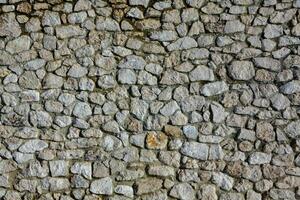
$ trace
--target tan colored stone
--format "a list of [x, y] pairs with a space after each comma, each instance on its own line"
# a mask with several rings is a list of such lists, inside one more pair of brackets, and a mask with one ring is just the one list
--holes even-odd
[[166, 135], [162, 132], [156, 132], [152, 131], [147, 134], [146, 143], [148, 148], [151, 149], [164, 149], [167, 145], [168, 140]]

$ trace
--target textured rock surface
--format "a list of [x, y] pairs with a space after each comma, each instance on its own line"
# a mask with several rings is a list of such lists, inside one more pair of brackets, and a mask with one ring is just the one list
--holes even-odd
[[159, 200], [280, 200], [293, 200], [300, 199], [300, 86], [300, 0], [78, 0], [0, 0], [0, 199], [9, 200]]

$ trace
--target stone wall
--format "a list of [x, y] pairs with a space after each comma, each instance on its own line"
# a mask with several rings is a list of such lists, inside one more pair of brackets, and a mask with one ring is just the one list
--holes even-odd
[[131, 199], [146, 200], [192, 200], [196, 199], [207, 200], [300, 200], [300, 122], [299, 118], [300, 92], [300, 0], [76, 0], [0, 0], [0, 184], [0, 200], [101, 200], [127, 200]]

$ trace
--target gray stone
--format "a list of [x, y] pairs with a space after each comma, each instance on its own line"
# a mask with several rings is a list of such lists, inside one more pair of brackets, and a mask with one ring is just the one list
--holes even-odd
[[112, 31], [117, 32], [115, 31], [120, 31], [120, 27], [117, 21], [114, 20], [110, 18], [107, 18], [99, 17], [96, 22], [96, 26], [97, 30], [102, 31]]
[[285, 94], [292, 94], [300, 92], [300, 81], [298, 80], [293, 80], [285, 84], [280, 87], [280, 91]]
[[17, 166], [15, 162], [11, 160], [6, 160], [2, 159], [1, 161], [0, 159], [0, 174], [3, 174], [15, 171], [16, 169], [17, 171]]
[[92, 177], [92, 166], [90, 162], [78, 162], [74, 163], [70, 170], [71, 170], [71, 172], [75, 174], [79, 174], [88, 179], [91, 179]]
[[164, 115], [165, 116], [170, 116], [174, 114], [175, 112], [176, 111], [180, 109], [180, 107], [178, 105], [176, 101], [171, 101], [165, 105], [160, 111], [160, 113]]
[[45, 26], [53, 26], [60, 25], [61, 23], [60, 17], [58, 12], [47, 11], [46, 10], [42, 19], [42, 25]]
[[150, 165], [148, 170], [148, 174], [150, 175], [157, 176], [166, 177], [171, 176], [175, 176], [175, 171], [173, 167], [162, 165]]
[[42, 68], [46, 65], [46, 61], [42, 59], [35, 59], [33, 60], [32, 60], [28, 62], [24, 65], [24, 68], [28, 70], [36, 70]]
[[191, 125], [187, 125], [183, 127], [183, 132], [185, 136], [189, 139], [197, 139], [198, 135], [199, 135], [198, 131], [196, 127]]
[[131, 113], [133, 113], [138, 119], [143, 120], [146, 118], [148, 111], [149, 106], [145, 101], [138, 99], [134, 98], [133, 100], [132, 98], [131, 105]]
[[198, 44], [197, 43], [193, 38], [189, 37], [182, 37], [184, 38], [180, 38], [174, 42], [167, 46], [168, 51], [182, 50], [189, 49], [196, 47], [197, 47]]
[[253, 65], [252, 62], [248, 61], [233, 61], [229, 67], [228, 66], [228, 70], [230, 77], [234, 79], [235, 80], [248, 80], [252, 79], [255, 75], [255, 70]]
[[186, 2], [189, 6], [197, 8], [201, 8], [202, 6], [205, 2], [205, 0], [186, 0]]
[[257, 165], [270, 163], [272, 157], [271, 154], [269, 154], [261, 152], [253, 152], [249, 157], [249, 164]]
[[272, 71], [279, 71], [281, 68], [280, 60], [279, 62], [278, 60], [267, 57], [256, 57], [258, 58], [254, 58], [254, 64], [258, 67], [271, 70]]
[[172, 70], [168, 70], [164, 72], [160, 81], [160, 84], [170, 85], [179, 84], [183, 84], [188, 82], [188, 76], [186, 74], [180, 73]]
[[277, 110], [283, 110], [290, 106], [290, 101], [287, 97], [280, 93], [278, 93], [274, 95], [270, 98], [271, 104], [272, 102], [272, 107], [273, 107]]
[[213, 172], [212, 177], [212, 182], [222, 189], [227, 190], [225, 191], [230, 191], [232, 188], [234, 183], [234, 179], [231, 177], [223, 173], [219, 172]]
[[228, 115], [228, 114], [222, 106], [222, 105], [219, 104], [215, 102], [214, 101], [211, 105], [211, 107], [213, 118], [213, 122], [218, 123], [222, 123]]
[[0, 15], [0, 19], [1, 23], [0, 24], [0, 35], [1, 37], [10, 36], [15, 37], [15, 38], [21, 35], [21, 31], [22, 33], [20, 26], [16, 20], [15, 18], [15, 14], [12, 12], [8, 13], [3, 13]]
[[298, 137], [300, 134], [300, 121], [299, 120], [291, 122], [286, 126], [285, 131], [289, 137], [294, 138], [298, 138]]
[[223, 81], [216, 81], [218, 82], [209, 83], [205, 84], [201, 89], [200, 92], [205, 96], [212, 96], [221, 94], [225, 92], [230, 89], [229, 88], [228, 85]]
[[150, 38], [153, 40], [157, 40], [163, 42], [173, 41], [177, 39], [178, 37], [177, 33], [175, 31], [169, 30], [162, 30], [164, 31], [159, 31], [151, 32]]
[[90, 10], [91, 8], [92, 3], [90, 1], [86, 0], [78, 0], [74, 7], [74, 11]]
[[40, 81], [34, 72], [30, 71], [26, 71], [20, 76], [19, 80], [19, 84], [22, 88], [31, 89], [40, 89], [41, 87], [41, 83]]
[[23, 36], [21, 36], [13, 40], [8, 42], [6, 46], [6, 51], [7, 51], [12, 54], [19, 53], [23, 51], [25, 51], [30, 49], [31, 41], [30, 37], [25, 35]]
[[49, 164], [51, 175], [52, 176], [54, 177], [59, 176], [68, 176], [69, 174], [69, 162], [64, 160], [56, 160], [54, 161], [50, 161]]
[[135, 6], [139, 6], [140, 5], [146, 7], [144, 8], [148, 7], [149, 1], [151, 0], [129, 0], [129, 5]]
[[283, 33], [283, 27], [281, 25], [269, 24], [265, 27], [264, 32], [264, 36], [267, 38], [275, 38], [281, 36]]
[[109, 195], [113, 194], [113, 183], [111, 178], [109, 177], [105, 177], [107, 178], [104, 178], [92, 181], [91, 185], [90, 186], [90, 191], [95, 194], [98, 194]]
[[58, 88], [63, 87], [61, 86], [65, 83], [64, 82], [63, 78], [54, 74], [50, 73], [48, 73], [43, 80], [43, 86], [45, 89]]
[[139, 8], [135, 7], [133, 8], [131, 8], [126, 14], [127, 18], [128, 17], [139, 19], [144, 19], [144, 17], [143, 13]]
[[292, 20], [292, 19], [296, 13], [297, 11], [297, 9], [290, 9], [286, 10], [284, 12], [280, 11], [275, 12], [270, 18], [270, 22], [275, 24], [278, 23], [282, 23], [280, 24], [286, 23], [291, 20]]
[[57, 37], [61, 39], [70, 38], [77, 36], [82, 36], [86, 34], [84, 33], [86, 33], [84, 29], [80, 28], [79, 26], [71, 25], [66, 25], [64, 26], [58, 26], [55, 28]]
[[47, 143], [43, 141], [38, 139], [33, 139], [35, 140], [30, 140], [26, 142], [21, 146], [20, 145], [19, 151], [25, 153], [33, 153], [37, 151], [40, 151], [48, 147], [48, 143]]
[[185, 9], [182, 11], [181, 18], [183, 22], [188, 22], [197, 21], [199, 18], [198, 10], [195, 8], [189, 8]]
[[127, 197], [132, 198], [134, 197], [134, 192], [132, 187], [127, 185], [117, 185], [114, 190], [115, 193], [120, 194]]
[[88, 72], [87, 68], [83, 67], [79, 65], [76, 65], [72, 66], [68, 72], [68, 76], [76, 78], [84, 77]]
[[122, 84], [135, 84], [137, 80], [136, 75], [133, 70], [129, 69], [120, 69], [118, 72], [118, 81]]
[[145, 60], [142, 57], [134, 55], [131, 55], [127, 56], [123, 61], [122, 60], [118, 66], [120, 68], [135, 69], [140, 70], [144, 69], [144, 67], [146, 64]]
[[180, 151], [182, 154], [196, 159], [203, 160], [207, 160], [208, 156], [208, 152], [209, 148], [207, 144], [195, 142], [185, 142], [182, 147]]
[[214, 81], [215, 77], [214, 76], [213, 70], [203, 65], [198, 65], [200, 66], [197, 66], [194, 70], [189, 73], [189, 77], [191, 81]]
[[143, 70], [141, 70], [138, 75], [138, 84], [143, 85], [157, 85], [157, 78], [149, 73]]
[[185, 200], [191, 200], [195, 199], [195, 192], [191, 185], [187, 183], [179, 183], [172, 188], [170, 192], [170, 196], [178, 199]]
[[152, 178], [148, 177], [150, 178], [146, 178], [138, 180], [135, 184], [136, 192], [137, 195], [140, 195], [148, 193], [153, 192], [160, 189], [162, 186], [163, 181], [157, 178]]
[[75, 106], [73, 112], [74, 115], [79, 118], [85, 118], [91, 115], [92, 115], [92, 110], [89, 104], [84, 102], [77, 102]]
[[226, 33], [230, 33], [243, 32], [245, 29], [245, 25], [238, 20], [234, 20], [230, 21], [227, 21], [224, 28], [224, 32]]
[[44, 111], [31, 111], [30, 114], [30, 120], [33, 125], [39, 127], [49, 127], [51, 126], [53, 121], [52, 118], [49, 113], [48, 113]]

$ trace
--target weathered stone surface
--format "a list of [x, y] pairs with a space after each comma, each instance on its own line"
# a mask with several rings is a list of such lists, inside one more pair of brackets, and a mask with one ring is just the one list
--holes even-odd
[[4, 37], [7, 36], [17, 37], [21, 35], [21, 28], [17, 21], [16, 22], [15, 14], [11, 12], [12, 13], [4, 13], [0, 15], [0, 36]]
[[62, 86], [64, 83], [63, 78], [54, 74], [50, 73], [48, 74], [47, 74], [45, 78], [43, 80], [43, 87], [47, 89], [52, 88], [58, 88], [62, 87]]
[[252, 164], [263, 164], [270, 163], [271, 159], [271, 155], [269, 154], [264, 153], [260, 152], [255, 152], [251, 154], [249, 158], [249, 163]]
[[85, 118], [91, 115], [92, 113], [92, 111], [89, 104], [84, 102], [78, 102], [75, 106], [73, 112], [74, 115], [79, 118]]
[[168, 140], [167, 136], [162, 132], [156, 132], [152, 131], [147, 134], [146, 141], [146, 146], [150, 149], [164, 149], [166, 147]]
[[19, 151], [25, 153], [33, 153], [37, 151], [40, 151], [48, 147], [48, 144], [45, 142], [41, 140], [36, 139], [34, 140], [30, 140], [25, 143], [21, 146], [20, 145]]
[[208, 157], [208, 150], [209, 148], [207, 144], [195, 142], [185, 142], [180, 150], [182, 154], [187, 156], [201, 160], [206, 160]]
[[224, 32], [226, 33], [230, 33], [241, 32], [245, 30], [245, 25], [238, 20], [235, 20], [231, 21], [227, 21], [224, 28]]
[[78, 26], [72, 25], [68, 25], [64, 26], [57, 26], [55, 29], [57, 37], [62, 39], [69, 38], [77, 36], [81, 36], [86, 34], [85, 33], [84, 29], [82, 29]]
[[208, 68], [208, 67], [201, 65], [197, 67], [194, 70], [189, 73], [189, 77], [191, 81], [214, 81], [215, 77], [214, 76], [213, 70]]
[[219, 82], [208, 83], [203, 86], [200, 91], [201, 91], [201, 93], [205, 96], [212, 96], [221, 94], [225, 92], [229, 89], [227, 84], [223, 81], [217, 81]]
[[300, 98], [300, 46], [299, 0], [268, 0], [260, 1], [248, 0], [214, 1], [196, 0], [153, 1], [147, 0], [88, 0], [66, 1], [58, 0], [38, 1], [0, 0], [0, 199], [8, 200], [35, 199], [46, 200], [97, 199], [122, 200], [137, 199], [142, 200], [193, 199], [210, 200], [244, 200], [279, 199], [295, 200], [300, 198], [299, 112]]
[[131, 55], [127, 56], [123, 61], [122, 60], [118, 66], [120, 68], [124, 68], [133, 69], [142, 70], [146, 64], [145, 60], [142, 57], [133, 55]]
[[135, 84], [137, 80], [136, 74], [135, 74], [133, 70], [127, 69], [120, 69], [118, 72], [118, 81], [122, 84]]
[[212, 182], [214, 183], [219, 187], [223, 189], [228, 191], [232, 189], [234, 183], [234, 179], [231, 177], [223, 173], [219, 172], [214, 172], [212, 176]]
[[113, 186], [112, 179], [109, 177], [105, 177], [107, 178], [104, 178], [96, 180], [93, 181], [90, 186], [90, 191], [95, 194], [111, 195], [113, 192]]
[[176, 198], [184, 200], [193, 199], [195, 199], [195, 192], [191, 185], [190, 185], [187, 183], [181, 183], [176, 185], [171, 189], [170, 194], [170, 196]]
[[259, 58], [254, 58], [254, 64], [258, 67], [266, 69], [273, 71], [279, 71], [281, 69], [280, 62], [278, 60], [266, 57], [257, 57]]
[[300, 126], [299, 122], [300, 122], [299, 120], [295, 121], [294, 121], [290, 123], [286, 126], [285, 130], [288, 136], [292, 138], [297, 138], [300, 134]]
[[228, 68], [229, 75], [235, 80], [248, 80], [252, 79], [255, 75], [255, 70], [253, 65], [252, 62], [246, 61], [235, 61], [231, 63], [231, 64]]
[[23, 36], [21, 36], [13, 40], [8, 42], [6, 46], [6, 51], [7, 51], [12, 54], [19, 53], [23, 51], [28, 50], [30, 49], [31, 41], [30, 37], [25, 35]]
[[157, 178], [146, 178], [139, 180], [135, 183], [136, 193], [138, 195], [140, 195], [148, 193], [153, 192], [160, 189], [162, 186], [163, 181]]
[[179, 39], [167, 46], [168, 51], [181, 50], [190, 49], [192, 48], [197, 47], [198, 44], [197, 43], [193, 38], [189, 37], [184, 37]]

